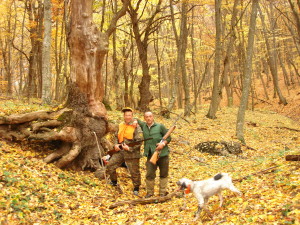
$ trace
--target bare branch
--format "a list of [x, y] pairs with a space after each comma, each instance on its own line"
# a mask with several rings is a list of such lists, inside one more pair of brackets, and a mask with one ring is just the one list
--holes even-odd
[[115, 15], [111, 22], [109, 27], [105, 33], [106, 33], [108, 37], [115, 31], [117, 22], [121, 17], [125, 15], [130, 2], [130, 0], [125, 0], [123, 1], [123, 5], [122, 7]]

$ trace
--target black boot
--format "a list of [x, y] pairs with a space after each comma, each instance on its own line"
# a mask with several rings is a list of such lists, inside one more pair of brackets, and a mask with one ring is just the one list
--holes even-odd
[[139, 192], [139, 187], [135, 187], [133, 191], [133, 194], [137, 196], [138, 196]]
[[117, 186], [117, 181], [111, 181], [109, 184], [113, 186]]

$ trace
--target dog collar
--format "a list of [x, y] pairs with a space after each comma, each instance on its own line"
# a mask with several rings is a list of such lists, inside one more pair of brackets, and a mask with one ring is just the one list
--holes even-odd
[[185, 189], [185, 194], [189, 194], [191, 191], [191, 187], [190, 183], [187, 187], [186, 191]]

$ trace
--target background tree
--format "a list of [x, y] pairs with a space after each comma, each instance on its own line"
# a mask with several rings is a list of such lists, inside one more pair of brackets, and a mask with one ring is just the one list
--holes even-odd
[[[139, 85], [140, 99], [138, 105], [138, 110], [144, 111], [149, 109], [149, 103], [153, 100], [153, 96], [150, 90], [150, 86], [151, 76], [149, 72], [148, 55], [148, 47], [150, 35], [159, 27], [155, 25], [156, 20], [155, 19], [156, 15], [161, 11], [160, 7], [161, 7], [162, 0], [159, 0], [152, 14], [149, 18], [147, 18], [145, 27], [142, 31], [140, 27], [141, 26], [140, 21], [141, 16], [138, 15], [138, 10], [141, 5], [142, 1], [140, 0], [137, 3], [135, 8], [130, 4], [128, 11], [131, 19], [134, 36], [139, 54], [139, 58], [142, 66], [143, 75], [141, 81]], [[147, 3], [145, 3], [143, 7], [146, 7]]]
[[256, 21], [257, 13], [259, 5], [258, 4], [258, 0], [253, 0], [252, 5], [251, 15], [250, 22], [248, 37], [248, 42], [246, 54], [246, 58], [244, 70], [243, 75], [244, 79], [243, 80], [243, 90], [240, 105], [237, 116], [236, 129], [236, 133], [237, 137], [240, 141], [245, 142], [244, 137], [243, 128], [244, 124], [245, 112], [247, 108], [248, 102], [249, 93], [251, 84], [252, 59], [253, 55], [254, 37], [255, 37]]
[[215, 12], [216, 30], [215, 51], [214, 72], [213, 89], [212, 94], [212, 98], [207, 116], [207, 117], [212, 119], [216, 118], [216, 114], [219, 104], [219, 82], [220, 70], [221, 50], [222, 46], [221, 39], [221, 0], [215, 0]]
[[49, 0], [45, 0], [44, 3], [44, 25], [45, 29], [44, 29], [43, 50], [43, 55], [42, 62], [43, 60], [42, 73], [42, 96], [43, 102], [47, 104], [51, 103], [51, 78], [52, 80], [51, 71], [51, 30], [52, 24], [51, 19], [51, 1]]

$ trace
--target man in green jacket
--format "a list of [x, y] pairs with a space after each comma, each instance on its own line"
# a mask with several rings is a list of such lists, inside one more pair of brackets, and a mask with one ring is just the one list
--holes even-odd
[[[153, 138], [153, 139], [145, 141], [144, 146], [144, 154], [147, 158], [146, 165], [146, 187], [147, 191], [146, 198], [148, 198], [154, 195], [154, 191], [156, 172], [158, 166], [160, 173], [159, 192], [159, 196], [164, 196], [168, 194], [167, 189], [168, 182], [169, 162], [169, 151], [168, 144], [171, 140], [170, 135], [166, 140], [162, 140], [163, 137], [168, 131], [164, 125], [159, 123], [155, 123], [153, 113], [148, 111], [144, 115], [145, 122], [138, 120], [138, 122], [143, 131], [144, 139]], [[159, 158], [155, 166], [150, 161], [151, 157], [156, 150], [160, 150]]]

